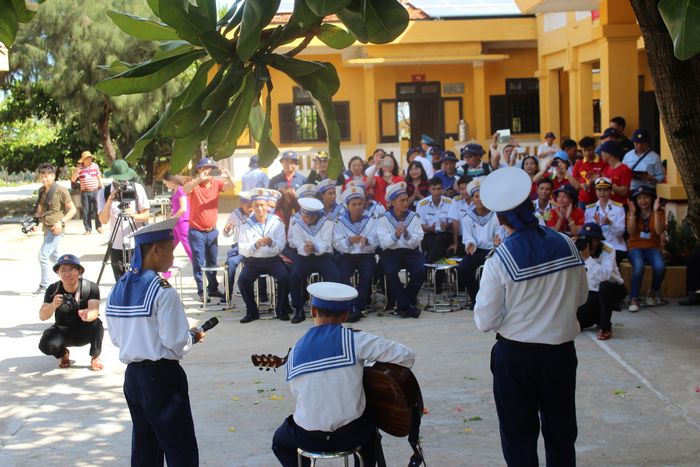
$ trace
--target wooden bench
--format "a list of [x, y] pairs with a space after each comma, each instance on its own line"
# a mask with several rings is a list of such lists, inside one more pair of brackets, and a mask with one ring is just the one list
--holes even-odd
[[[687, 295], [686, 290], [686, 266], [667, 266], [665, 276], [661, 286], [661, 296], [665, 298], [674, 297], [684, 297]], [[631, 288], [632, 265], [627, 261], [623, 261], [620, 265], [620, 271], [629, 294]], [[645, 296], [650, 287], [652, 274], [651, 267], [646, 264], [640, 292], [640, 295]]]

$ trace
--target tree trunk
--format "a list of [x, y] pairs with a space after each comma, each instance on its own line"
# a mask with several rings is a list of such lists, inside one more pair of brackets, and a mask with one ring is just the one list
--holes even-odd
[[697, 238], [700, 238], [700, 159], [698, 152], [700, 145], [700, 93], [697, 88], [700, 77], [700, 54], [686, 61], [678, 60], [673, 53], [673, 42], [658, 10], [658, 0], [630, 0], [639, 24], [644, 42], [650, 70], [654, 84], [656, 97], [661, 117], [673, 158], [677, 166], [688, 197], [688, 221]]
[[116, 153], [110, 134], [110, 118], [112, 111], [110, 102], [108, 96], [103, 96], [103, 114], [99, 124], [99, 129], [100, 137], [105, 155], [106, 163], [111, 166], [116, 159]]

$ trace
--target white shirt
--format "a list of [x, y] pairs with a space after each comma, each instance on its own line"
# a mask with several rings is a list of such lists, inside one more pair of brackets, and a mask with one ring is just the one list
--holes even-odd
[[[238, 244], [240, 254], [246, 257], [264, 258], [273, 257], [279, 255], [285, 245], [286, 239], [284, 223], [275, 214], [268, 214], [264, 225], [256, 221], [254, 215], [249, 216], [241, 228]], [[264, 237], [270, 237], [272, 240], [272, 246], [267, 246], [255, 247], [255, 242]]]
[[448, 221], [450, 207], [452, 203], [452, 199], [443, 196], [438, 205], [435, 205], [431, 196], [419, 201], [415, 212], [420, 216], [422, 225], [430, 227], [435, 226], [435, 232], [441, 232], [441, 223]]
[[232, 237], [233, 244], [237, 243], [239, 239], [240, 232], [242, 225], [245, 221], [245, 215], [240, 208], [236, 208], [229, 216], [226, 221], [225, 225], [231, 224], [231, 228], [227, 233], [223, 232], [225, 237]]
[[363, 387], [363, 374], [365, 361], [393, 363], [409, 368], [414, 364], [415, 353], [403, 345], [365, 332], [359, 331], [354, 333], [354, 343], [357, 360], [356, 365], [304, 374], [290, 380], [290, 388], [297, 400], [293, 417], [296, 424], [308, 431], [321, 431], [330, 432], [342, 427], [355, 420], [363, 414], [366, 406], [366, 399]]
[[507, 339], [521, 342], [540, 343], [556, 345], [571, 341], [581, 332], [576, 315], [577, 309], [587, 301], [588, 290], [586, 272], [583, 267], [574, 267], [515, 283], [510, 277], [500, 258], [495, 255], [486, 260], [481, 278], [480, 289], [477, 295], [474, 315], [476, 326], [484, 332], [494, 330]]
[[146, 360], [156, 361], [161, 359], [180, 360], [191, 348], [193, 344], [189, 330], [189, 325], [182, 302], [175, 289], [171, 287], [165, 288], [156, 284], [157, 289], [150, 316], [128, 317], [120, 317], [106, 316], [107, 325], [112, 343], [119, 348], [119, 360], [126, 364]]
[[[128, 221], [122, 222], [121, 229], [118, 230], [113, 242], [112, 248], [120, 250], [124, 249], [124, 238], [134, 231], [129, 225]], [[150, 209], [150, 204], [147, 195], [143, 186], [138, 183], [134, 183], [139, 208], [141, 211]], [[109, 224], [110, 234], [117, 222], [120, 211], [119, 206], [119, 202], [115, 200], [110, 207]], [[105, 189], [100, 189], [97, 194], [97, 207], [99, 213], [104, 209], [106, 203], [105, 196]], [[129, 201], [129, 208], [136, 212], [137, 206], [136, 201]], [[145, 224], [140, 221], [135, 223], [137, 229]], [[112, 193], [116, 190], [112, 185], [109, 192]], [[127, 249], [133, 248], [133, 245], [127, 245]]]
[[[421, 225], [420, 216], [411, 211], [407, 211], [406, 218], [402, 221], [397, 220], [392, 211], [386, 211], [382, 217], [378, 219], [377, 228], [377, 235], [382, 249], [398, 249], [402, 248], [415, 249], [419, 247], [424, 235]], [[395, 236], [396, 230], [399, 224], [407, 225], [406, 235], [399, 238]]]
[[[462, 242], [466, 248], [470, 245], [474, 245], [479, 249], [485, 249], [489, 250], [494, 248], [493, 240], [499, 229], [500, 224], [496, 215], [492, 210], [486, 216], [480, 216], [475, 212], [475, 208], [471, 208], [462, 220]], [[505, 238], [501, 236], [501, 241]]]
[[[595, 222], [595, 214], [599, 214], [599, 223], [606, 241], [616, 250], [623, 251], [627, 251], [627, 247], [623, 235], [625, 231], [625, 211], [621, 204], [613, 201], [609, 200], [605, 209], [600, 208], [600, 200], [595, 203], [590, 204], [586, 207], [585, 214], [585, 223]], [[603, 222], [606, 217], [613, 223], [608, 225]]]
[[615, 249], [609, 244], [603, 241], [603, 251], [597, 259], [590, 256], [585, 261], [585, 266], [587, 275], [588, 287], [590, 291], [599, 291], [600, 283], [606, 281], [618, 284], [623, 284], [624, 282], [619, 271], [616, 261]]
[[255, 188], [266, 188], [269, 183], [269, 177], [259, 168], [254, 168], [245, 173], [242, 177], [242, 191], [247, 191], [251, 190]]
[[376, 201], [371, 200], [369, 205], [367, 207], [367, 211], [370, 215], [376, 219], [379, 219], [386, 212], [386, 208], [382, 204]]
[[[299, 217], [294, 223], [290, 223], [287, 240], [290, 247], [295, 249], [300, 256], [307, 256], [314, 255], [319, 256], [325, 254], [332, 253], [333, 249], [332, 245], [333, 237], [334, 222], [326, 216], [321, 216], [313, 226], [309, 226]], [[304, 249], [306, 242], [311, 242], [314, 247], [314, 251], [310, 254], [306, 253]]]
[[[554, 155], [559, 149], [558, 145], [553, 142], [551, 146], [545, 142], [538, 146], [537, 152], [538, 162], [538, 167], [542, 168], [546, 167], [547, 163], [552, 160]], [[545, 156], [540, 156], [543, 152], [553, 150], [553, 152]]]
[[533, 202], [534, 206], [534, 212], [535, 216], [538, 220], [540, 225], [545, 226], [548, 219], [549, 221], [550, 211], [556, 207], [551, 201], [548, 201], [545, 207], [541, 209], [539, 199], [535, 199]]
[[[365, 212], [362, 219], [358, 222], [354, 224], [345, 213], [336, 220], [334, 228], [333, 239], [333, 248], [341, 253], [350, 254], [374, 254], [375, 251], [379, 244], [376, 232], [376, 228], [377, 220]], [[351, 244], [349, 238], [358, 235], [367, 238], [367, 243], [363, 245]], [[348, 225], [352, 225], [351, 229]]]
[[458, 195], [453, 198], [449, 208], [448, 215], [448, 220], [453, 221], [460, 221], [460, 225], [463, 218], [466, 214], [470, 206], [470, 204], [466, 202], [461, 195]]
[[434, 169], [432, 164], [431, 162], [427, 157], [418, 155], [414, 159], [414, 161], [416, 161], [420, 162], [426, 173], [428, 181], [429, 180], [433, 177], [434, 173]]

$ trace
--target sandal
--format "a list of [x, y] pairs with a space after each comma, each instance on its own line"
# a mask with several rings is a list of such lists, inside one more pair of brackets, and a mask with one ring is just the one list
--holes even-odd
[[99, 357], [93, 357], [91, 360], [91, 370], [94, 371], [99, 371], [103, 369], [103, 365], [101, 362]]
[[612, 334], [611, 330], [608, 330], [600, 329], [598, 333], [597, 338], [599, 340], [607, 340], [611, 338]]
[[59, 359], [59, 368], [66, 368], [70, 367], [70, 363], [69, 350], [65, 349], [63, 356]]

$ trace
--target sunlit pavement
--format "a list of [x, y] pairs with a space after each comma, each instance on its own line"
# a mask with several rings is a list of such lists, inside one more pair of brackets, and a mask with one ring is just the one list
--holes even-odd
[[[103, 347], [104, 372], [90, 372], [88, 347], [71, 348], [72, 368], [58, 369], [56, 359], [40, 354], [37, 345], [42, 332], [50, 323], [37, 319], [42, 297], [32, 294], [39, 282], [38, 252], [42, 235], [23, 236], [18, 225], [0, 225], [0, 398], [0, 466], [74, 465], [79, 466], [110, 465], [121, 466], [129, 464], [131, 427], [128, 410], [121, 390], [125, 365], [121, 364], [106, 332]], [[671, 299], [671, 305], [614, 314], [613, 340], [597, 342], [593, 331], [586, 331], [575, 340], [579, 359], [577, 399], [579, 434], [577, 445], [578, 465], [700, 465], [700, 307], [684, 308]], [[243, 307], [240, 297], [234, 297], [235, 311], [201, 311], [194, 301], [196, 290], [184, 251], [178, 246], [175, 263], [183, 265], [184, 302], [193, 325], [216, 315], [222, 322], [182, 361], [189, 378], [191, 398], [202, 465], [268, 466], [277, 464], [270, 448], [273, 431], [293, 409], [293, 402], [282, 372], [261, 372], [251, 366], [251, 353], [284, 353], [310, 325], [310, 319], [296, 325], [275, 320], [262, 320], [243, 325], [239, 323]], [[418, 320], [373, 313], [354, 326], [405, 343], [418, 353], [414, 371], [420, 383], [428, 413], [423, 417], [421, 435], [427, 463], [432, 466], [503, 465], [496, 413], [492, 397], [488, 355], [495, 336], [477, 331], [469, 310], [442, 314], [424, 312]], [[86, 277], [95, 281], [106, 249], [107, 234], [84, 236], [81, 221], [71, 221], [60, 252], [77, 254], [86, 267]], [[384, 435], [383, 440], [388, 466], [407, 465], [411, 452], [406, 440]], [[108, 265], [100, 288], [104, 299], [114, 281]], [[221, 237], [219, 258], [224, 258], [230, 242]], [[544, 449], [540, 440], [540, 460], [544, 464]], [[223, 225], [225, 216], [219, 215], [219, 225]]]

